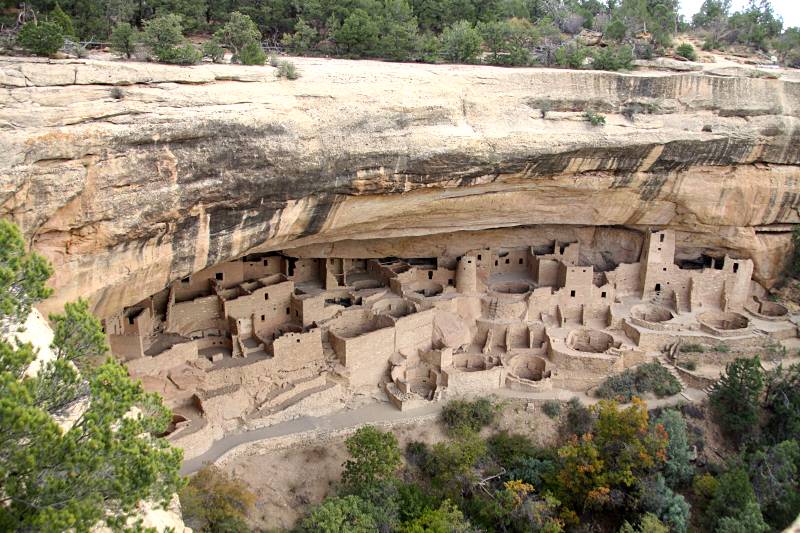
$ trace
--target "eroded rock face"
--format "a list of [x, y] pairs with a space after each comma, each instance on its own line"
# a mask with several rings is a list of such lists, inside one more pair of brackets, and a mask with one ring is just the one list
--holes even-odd
[[[678, 259], [724, 253], [755, 260], [755, 279], [768, 286], [779, 277], [800, 202], [800, 82], [691, 73], [614, 74], [605, 72], [420, 65], [312, 59], [295, 60], [303, 76], [297, 81], [277, 80], [271, 67], [214, 66], [174, 67], [141, 63], [91, 61], [53, 62], [4, 58], [0, 60], [0, 215], [19, 222], [34, 248], [55, 263], [54, 295], [45, 307], [53, 308], [80, 296], [90, 298], [101, 317], [136, 302], [188, 274], [249, 252], [279, 249], [298, 255], [371, 257], [442, 255], [435, 252], [570, 237], [592, 245], [591, 262], [637, 260], [643, 228], [669, 228], [677, 231]], [[591, 108], [608, 115], [605, 127], [591, 127], [581, 112]], [[123, 98], [113, 98], [111, 85], [121, 85]]]

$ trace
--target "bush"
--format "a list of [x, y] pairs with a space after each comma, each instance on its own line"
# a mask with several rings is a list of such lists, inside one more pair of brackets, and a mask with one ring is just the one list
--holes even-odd
[[592, 126], [604, 126], [606, 117], [603, 115], [595, 112], [591, 110], [589, 110], [584, 113], [584, 118], [590, 122]]
[[[256, 25], [249, 16], [234, 10], [225, 25], [214, 33], [214, 40], [231, 51], [233, 55], [233, 61], [236, 62], [240, 61], [245, 64], [263, 64], [264, 60], [254, 63], [245, 63], [244, 59], [240, 57], [246, 47], [260, 42], [262, 36]], [[251, 55], [256, 51], [250, 50]]]
[[138, 31], [133, 28], [128, 22], [122, 22], [115, 26], [110, 37], [110, 41], [111, 49], [127, 58], [131, 58], [135, 50], [136, 45], [141, 37]]
[[374, 507], [360, 497], [352, 495], [341, 497], [328, 498], [312, 510], [308, 517], [302, 521], [298, 529], [302, 532], [315, 533], [336, 533], [340, 532], [357, 533], [371, 533], [377, 530], [377, 525], [373, 516]]
[[555, 51], [554, 55], [555, 63], [560, 66], [575, 69], [579, 69], [583, 67], [584, 62], [589, 55], [588, 51], [585, 47], [576, 45], [571, 43], [560, 47]]
[[187, 65], [192, 65], [201, 61], [202, 57], [202, 53], [189, 43], [166, 50], [162, 50], [159, 61], [170, 64]]
[[567, 404], [567, 410], [561, 431], [567, 435], [574, 435], [581, 436], [592, 431], [594, 425], [595, 419], [594, 415], [590, 409], [582, 404], [577, 397], [573, 397]]
[[678, 364], [676, 365], [687, 370], [692, 371], [696, 370], [697, 366], [697, 365], [696, 361], [692, 360], [683, 360], [676, 363]]
[[668, 409], [661, 413], [655, 421], [655, 424], [660, 424], [667, 433], [669, 439], [667, 447], [667, 459], [664, 469], [664, 475], [670, 486], [675, 487], [685, 484], [692, 478], [693, 468], [690, 462], [689, 446], [687, 434], [687, 424], [678, 410]]
[[552, 419], [556, 418], [560, 415], [561, 411], [561, 402], [554, 400], [548, 400], [543, 404], [542, 409], [546, 416]]
[[266, 55], [262, 48], [260, 43], [256, 41], [251, 41], [242, 48], [238, 58], [243, 65], [264, 65], [266, 59]]
[[351, 458], [344, 463], [344, 471], [342, 475], [342, 483], [351, 491], [357, 493], [382, 481], [393, 479], [395, 474], [401, 463], [401, 457], [396, 437], [391, 433], [381, 431], [371, 426], [365, 426], [358, 429], [355, 434], [346, 439], [345, 443]]
[[632, 69], [633, 55], [631, 47], [627, 46], [619, 47], [608, 47], [600, 49], [594, 55], [594, 60], [591, 67], [596, 70], [605, 70], [609, 71], [628, 70]]
[[279, 60], [275, 74], [279, 78], [285, 78], [289, 80], [294, 80], [300, 77], [299, 73], [293, 63], [287, 60]]
[[725, 372], [722, 376], [714, 385], [709, 398], [709, 404], [715, 420], [720, 427], [736, 444], [740, 444], [746, 436], [753, 436], [757, 427], [759, 412], [759, 398], [764, 385], [764, 375], [759, 358], [755, 357], [751, 359], [739, 358], [726, 366]]
[[215, 38], [212, 39], [204, 43], [202, 48], [204, 56], [209, 58], [215, 63], [220, 63], [224, 60], [225, 50]]
[[699, 344], [693, 344], [689, 344], [681, 345], [679, 348], [681, 352], [692, 353], [703, 353], [705, 350], [704, 346]]
[[688, 43], [683, 43], [676, 48], [676, 54], [679, 56], [691, 61], [696, 61], [697, 57], [694, 47]]
[[473, 401], [461, 400], [454, 400], [449, 402], [442, 410], [440, 418], [448, 431], [452, 433], [464, 428], [474, 431], [478, 431], [493, 422], [497, 412], [497, 407], [487, 398], [479, 398]]
[[475, 63], [481, 50], [482, 38], [480, 32], [475, 28], [466, 20], [462, 20], [447, 27], [441, 35], [441, 54], [446, 60], [456, 63]]
[[143, 34], [143, 41], [150, 48], [157, 61], [174, 64], [195, 64], [202, 59], [202, 54], [190, 44], [186, 43], [183, 37], [180, 15], [172, 14], [157, 17], [146, 22]]
[[253, 507], [257, 497], [248, 489], [244, 483], [231, 477], [214, 466], [207, 466], [196, 473], [185, 488], [180, 491], [179, 495], [183, 517], [186, 524], [196, 531], [214, 531], [245, 532], [249, 530], [244, 520], [245, 516]]
[[62, 28], [56, 23], [44, 21], [25, 23], [19, 32], [17, 39], [20, 46], [36, 55], [43, 56], [48, 56], [52, 55], [60, 49], [64, 43], [64, 36]]
[[616, 18], [610, 22], [606, 28], [604, 36], [612, 40], [619, 41], [625, 38], [627, 31], [626, 26], [622, 20]]
[[74, 37], [75, 35], [74, 27], [71, 18], [63, 10], [57, 2], [55, 7], [48, 16], [49, 20], [60, 27], [64, 36]]
[[596, 391], [596, 395], [602, 398], [615, 399], [619, 401], [629, 401], [635, 396], [640, 396], [651, 391], [658, 397], [670, 396], [679, 393], [681, 389], [680, 384], [674, 376], [664, 367], [657, 363], [645, 363], [634, 369], [629, 369], [617, 375], [609, 377]]
[[525, 457], [535, 455], [536, 449], [532, 442], [527, 437], [517, 434], [510, 434], [504, 430], [488, 438], [487, 443], [489, 454], [501, 465], [507, 468], [511, 468], [516, 462]]

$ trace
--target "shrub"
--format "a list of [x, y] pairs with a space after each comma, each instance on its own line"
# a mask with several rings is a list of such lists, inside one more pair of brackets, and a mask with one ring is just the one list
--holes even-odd
[[156, 59], [161, 62], [176, 64], [193, 64], [200, 61], [202, 57], [201, 53], [190, 44], [186, 43], [182, 35], [181, 18], [175, 14], [159, 16], [146, 22], [143, 34], [143, 41], [151, 50]]
[[279, 60], [277, 68], [275, 75], [280, 78], [285, 78], [289, 80], [294, 80], [300, 77], [299, 73], [293, 63], [287, 60]]
[[475, 28], [466, 20], [462, 20], [446, 27], [441, 36], [441, 54], [446, 60], [456, 63], [474, 63], [481, 49], [482, 39], [480, 32]]
[[771, 442], [776, 443], [786, 440], [795, 440], [800, 441], [800, 362], [785, 368], [780, 365], [768, 374], [767, 387], [764, 402], [764, 408], [768, 416], [765, 431]]
[[686, 533], [688, 527], [690, 507], [683, 496], [672, 491], [667, 485], [664, 478], [659, 474], [643, 481], [642, 508], [646, 511], [652, 513], [669, 526], [669, 531], [676, 533]]
[[365, 9], [357, 8], [352, 10], [335, 33], [334, 37], [338, 48], [348, 56], [359, 57], [374, 55], [378, 47], [379, 29], [378, 23]]
[[416, 466], [422, 468], [426, 465], [430, 458], [430, 451], [426, 443], [419, 441], [412, 441], [407, 444], [405, 454], [408, 463]]
[[111, 49], [127, 58], [131, 58], [135, 50], [136, 44], [141, 38], [140, 33], [127, 22], [122, 22], [115, 26], [110, 37], [110, 41]]
[[225, 25], [214, 33], [214, 38], [220, 45], [229, 49], [233, 55], [233, 61], [237, 62], [240, 61], [245, 64], [264, 64], [263, 60], [259, 63], [245, 63], [239, 54], [243, 54], [244, 48], [253, 43], [259, 43], [262, 36], [256, 25], [249, 16], [234, 10]]
[[679, 393], [681, 389], [680, 384], [674, 376], [664, 367], [657, 363], [645, 363], [634, 369], [628, 369], [617, 375], [609, 377], [596, 391], [596, 395], [602, 398], [615, 399], [619, 401], [629, 401], [635, 396], [640, 396], [651, 391], [658, 397], [670, 396]]
[[684, 344], [679, 347], [681, 352], [692, 353], [702, 353], [705, 351], [705, 347], [702, 345], [689, 343], [691, 344]]
[[696, 361], [692, 360], [682, 360], [676, 363], [678, 364], [676, 365], [687, 370], [692, 371], [696, 370], [697, 366], [697, 365]]
[[285, 33], [281, 41], [284, 46], [300, 54], [307, 53], [316, 46], [320, 39], [318, 32], [312, 27], [301, 17], [296, 22], [294, 28], [294, 33]]
[[441, 412], [440, 419], [450, 433], [455, 432], [461, 429], [465, 428], [473, 431], [477, 431], [493, 422], [497, 412], [497, 407], [487, 398], [479, 398], [473, 401], [461, 400], [454, 400], [445, 405]]
[[655, 424], [660, 424], [667, 433], [669, 439], [667, 447], [667, 459], [664, 469], [664, 475], [671, 487], [679, 486], [689, 481], [693, 473], [693, 468], [690, 462], [686, 422], [679, 411], [672, 409], [667, 409], [661, 413], [655, 421]]
[[610, 22], [606, 28], [604, 36], [616, 41], [621, 41], [625, 36], [627, 32], [626, 26], [622, 20], [615, 18]]
[[552, 419], [556, 418], [560, 415], [561, 411], [561, 402], [554, 400], [548, 400], [543, 404], [542, 409], [546, 416]]
[[60, 49], [64, 43], [64, 36], [62, 28], [57, 24], [53, 22], [42, 21], [36, 22], [31, 21], [24, 24], [16, 38], [20, 46], [36, 55], [43, 56], [48, 56], [52, 55]]
[[74, 26], [73, 25], [72, 20], [63, 10], [57, 2], [54, 9], [50, 13], [48, 18], [52, 22], [58, 25], [61, 29], [64, 36], [75, 36]]
[[709, 398], [709, 402], [714, 419], [720, 427], [736, 444], [740, 444], [746, 436], [752, 435], [757, 428], [759, 409], [758, 401], [764, 385], [764, 375], [759, 358], [755, 357], [751, 359], [739, 358], [726, 366], [725, 372], [722, 376], [714, 385]]
[[215, 37], [204, 43], [202, 48], [204, 56], [209, 58], [215, 63], [220, 63], [224, 60], [225, 50], [219, 43]]
[[560, 47], [555, 51], [554, 55], [555, 63], [560, 66], [575, 69], [581, 69], [589, 53], [585, 47], [571, 43]]
[[567, 404], [567, 410], [562, 427], [562, 432], [568, 435], [574, 435], [581, 436], [592, 431], [595, 420], [594, 415], [590, 409], [582, 404], [578, 397], [573, 397]]
[[[755, 533], [764, 533], [770, 529], [764, 522], [751, 484], [746, 471], [742, 468], [736, 467], [718, 477], [716, 488], [706, 510], [705, 520], [708, 531], [724, 532], [745, 531]], [[731, 528], [730, 522], [747, 522], [749, 527], [742, 529]]]
[[487, 443], [489, 454], [502, 466], [509, 468], [519, 460], [525, 457], [535, 455], [536, 449], [530, 439], [522, 435], [516, 434], [510, 434], [504, 430], [488, 438]]
[[260, 43], [256, 41], [251, 41], [244, 46], [238, 56], [239, 61], [244, 65], [263, 65], [266, 60], [266, 55], [262, 48]]
[[179, 495], [183, 517], [187, 525], [196, 531], [239, 531], [243, 532], [248, 530], [244, 518], [253, 507], [257, 497], [247, 488], [245, 484], [213, 466], [207, 466], [196, 473], [185, 488], [180, 491]]
[[727, 345], [723, 344], [720, 344], [715, 347], [715, 351], [722, 353], [729, 353], [731, 348]]
[[358, 492], [370, 485], [374, 485], [378, 482], [393, 478], [401, 463], [401, 457], [396, 438], [392, 433], [381, 431], [371, 426], [364, 426], [359, 429], [344, 442], [351, 457], [344, 464], [344, 471], [342, 475], [342, 482], [351, 491]]
[[165, 63], [183, 65], [192, 65], [198, 63], [202, 58], [202, 53], [189, 43], [187, 43], [168, 50], [163, 50], [159, 58], [159, 60]]
[[598, 50], [594, 55], [594, 60], [592, 64], [592, 68], [598, 70], [616, 71], [621, 70], [628, 70], [632, 69], [633, 55], [632, 49], [628, 46], [622, 46], [620, 47], [608, 47]]
[[280, 64], [280, 60], [278, 56], [273, 54], [269, 56], [268, 61], [269, 65], [272, 67], [277, 68]]
[[589, 121], [592, 126], [605, 126], [606, 116], [595, 112], [591, 110], [589, 110], [584, 113], [584, 118]]
[[697, 57], [694, 47], [688, 43], [683, 43], [677, 47], [676, 50], [677, 55], [691, 61], [696, 61]]
[[353, 495], [341, 497], [328, 498], [312, 510], [308, 517], [302, 521], [298, 531], [311, 533], [326, 532], [371, 533], [377, 530], [377, 525], [373, 516], [373, 507], [360, 497]]

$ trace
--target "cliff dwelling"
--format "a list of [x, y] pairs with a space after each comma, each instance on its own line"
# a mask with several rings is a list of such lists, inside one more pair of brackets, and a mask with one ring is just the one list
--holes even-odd
[[599, 271], [581, 259], [581, 243], [552, 241], [546, 246], [480, 248], [454, 257], [398, 258], [293, 257], [279, 252], [254, 254], [210, 267], [178, 280], [164, 290], [104, 320], [112, 351], [149, 390], [161, 393], [176, 414], [169, 438], [192, 456], [200, 454], [225, 432], [268, 425], [291, 416], [294, 408], [335, 401], [360, 393], [382, 395], [401, 411], [462, 394], [490, 393], [501, 388], [532, 393], [556, 387], [585, 392], [621, 370], [650, 360], [677, 343], [720, 343], [743, 348], [798, 335], [782, 305], [765, 300], [765, 291], [752, 280], [753, 261], [726, 256], [686, 268], [677, 265], [674, 231], [646, 231], [639, 261]]

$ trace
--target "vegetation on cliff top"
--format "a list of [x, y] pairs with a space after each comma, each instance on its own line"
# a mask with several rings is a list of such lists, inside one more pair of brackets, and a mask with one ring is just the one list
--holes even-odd
[[[782, 23], [767, 0], [753, 1], [744, 9], [732, 14], [728, 0], [706, 0], [690, 23], [678, 14], [678, 0], [608, 0], [562, 0], [554, 2], [519, 0], [486, 1], [474, 0], [359, 0], [355, 1], [277, 0], [267, 3], [238, 0], [215, 2], [208, 0], [157, 0], [145, 2], [134, 0], [65, 0], [58, 4], [50, 0], [34, 0], [25, 4], [39, 14], [35, 22], [31, 17], [19, 44], [37, 54], [48, 55], [59, 49], [52, 43], [74, 33], [82, 40], [110, 41], [122, 54], [131, 58], [130, 47], [111, 35], [128, 32], [126, 25], [143, 31], [156, 19], [194, 35], [212, 35], [211, 41], [230, 50], [233, 61], [264, 63], [253, 47], [263, 41], [297, 54], [351, 57], [372, 57], [400, 61], [442, 61], [507, 65], [559, 65], [580, 68], [586, 65], [605, 70], [628, 69], [634, 57], [646, 58], [669, 51], [676, 33], [689, 31], [704, 40], [706, 50], [739, 44], [759, 49], [775, 49], [784, 64], [800, 63], [800, 29], [790, 28], [782, 33]], [[167, 47], [150, 48], [150, 52], [158, 61], [184, 63], [199, 60], [201, 52], [186, 42], [175, 42]], [[694, 60], [694, 50], [685, 43], [675, 51], [678, 56]], [[584, 45], [595, 44], [602, 37], [605, 47], [592, 52]], [[14, 20], [8, 19], [5, 26], [14, 26]], [[573, 37], [588, 31], [586, 37]], [[558, 60], [569, 55], [571, 61]]]

